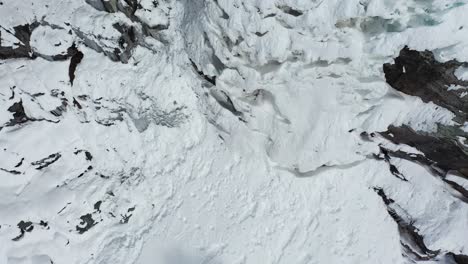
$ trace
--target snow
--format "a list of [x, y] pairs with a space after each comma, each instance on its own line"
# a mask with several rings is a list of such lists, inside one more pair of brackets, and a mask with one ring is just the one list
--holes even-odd
[[[391, 61], [405, 44], [413, 48], [435, 50], [439, 59], [468, 61], [466, 54], [468, 20], [465, 15], [468, 5], [457, 5], [452, 1], [317, 0], [311, 1], [205, 1], [201, 0], [163, 1], [156, 7], [149, 1], [143, 1], [133, 20], [121, 12], [109, 13], [95, 9], [84, 1], [4, 0], [0, 10], [0, 25], [5, 29], [39, 20], [47, 21], [32, 32], [31, 45], [33, 50], [47, 56], [64, 54], [73, 42], [84, 56], [76, 71], [76, 78], [72, 87], [68, 75], [69, 61], [50, 61], [43, 58], [0, 61], [0, 121], [2, 126], [13, 117], [7, 109], [15, 102], [22, 102], [27, 116], [37, 120], [0, 130], [0, 168], [19, 170], [19, 175], [0, 170], [0, 263], [12, 264], [75, 263], [162, 263], [409, 263], [402, 255], [398, 226], [373, 188], [384, 188], [390, 197], [411, 216], [429, 248], [468, 255], [467, 217], [468, 206], [449, 192], [442, 181], [421, 165], [397, 159], [397, 166], [410, 182], [403, 182], [392, 175], [384, 162], [368, 158], [379, 153], [379, 144], [392, 145], [381, 138], [364, 142], [359, 133], [385, 131], [389, 125], [408, 125], [414, 129], [435, 132], [438, 124], [455, 125], [453, 112], [395, 91], [385, 83], [382, 64]], [[136, 27], [166, 25], [169, 29], [143, 37], [126, 64], [109, 59], [106, 54], [119, 47], [120, 32], [114, 27], [115, 22]], [[221, 106], [212, 93], [227, 95], [243, 116], [237, 116]], [[22, 220], [34, 222], [34, 229], [18, 241], [11, 241], [21, 233], [16, 224]], [[40, 171], [32, 164], [58, 152], [61, 158]], [[196, 73], [188, 59], [192, 59], [204, 74], [217, 76], [215, 88]], [[77, 228], [83, 226], [81, 217], [89, 213], [96, 224], [81, 235]], [[66, 100], [68, 105], [60, 117], [50, 113]], [[288, 14], [282, 6], [289, 6], [304, 13], [299, 16]], [[15, 42], [8, 34], [1, 30], [2, 44]], [[419, 153], [406, 145], [392, 148]], [[466, 186], [466, 180], [456, 178], [459, 185]], [[48, 223], [47, 228], [38, 224], [42, 220]], [[438, 23], [426, 24], [430, 17]], [[91, 153], [92, 159], [88, 160], [84, 151]], [[74, 106], [75, 99], [81, 107]]]
[[41, 26], [33, 31], [31, 38], [31, 44], [34, 50], [39, 53], [50, 56], [60, 54], [66, 54], [67, 48], [71, 46], [72, 42], [72, 38], [65, 30], [61, 29], [56, 29], [46, 26]]
[[455, 71], [455, 75], [456, 75], [458, 79], [463, 80], [467, 80], [468, 78], [468, 69], [465, 67], [460, 67]]
[[468, 122], [465, 122], [463, 126], [462, 127], [463, 131], [468, 132]]

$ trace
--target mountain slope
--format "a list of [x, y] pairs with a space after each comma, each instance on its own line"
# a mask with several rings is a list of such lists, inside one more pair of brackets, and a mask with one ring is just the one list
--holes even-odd
[[468, 249], [467, 114], [466, 51], [468, 22], [466, 1], [317, 0], [313, 1], [140, 0], [20, 1], [2, 0], [0, 8], [0, 263], [136, 263], [140, 264], [159, 263], [467, 263]]

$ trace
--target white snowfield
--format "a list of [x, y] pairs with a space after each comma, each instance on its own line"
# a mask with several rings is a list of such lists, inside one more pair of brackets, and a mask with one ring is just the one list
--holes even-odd
[[[389, 148], [419, 153], [408, 146], [395, 145], [378, 136], [371, 140], [363, 140], [360, 133], [385, 131], [389, 125], [408, 125], [416, 130], [435, 131], [438, 124], [453, 125], [454, 114], [436, 105], [396, 91], [386, 83], [381, 65], [393, 60], [406, 44], [412, 49], [433, 51], [439, 61], [468, 61], [468, 5], [466, 0], [178, 0], [140, 0], [138, 11], [131, 15], [103, 10], [100, 0], [0, 0], [0, 46], [16, 47], [20, 41], [13, 34], [15, 26], [40, 22], [31, 34], [30, 46], [37, 58], [0, 59], [0, 248], [0, 264], [242, 264], [413, 263], [405, 254], [399, 227], [376, 190], [381, 189], [394, 201], [392, 209], [411, 220], [428, 249], [440, 252], [438, 256], [424, 263], [452, 263], [444, 253], [468, 255], [468, 205], [449, 190], [445, 183], [423, 166], [401, 159], [391, 159], [408, 181], [403, 181], [392, 175], [384, 161], [372, 158], [382, 144]], [[128, 58], [120, 57], [123, 62], [110, 59], [115, 49], [125, 50], [129, 43], [120, 43], [121, 33], [116, 24], [135, 28], [137, 41]], [[76, 68], [73, 84], [69, 80], [69, 60], [51, 60], [52, 55], [65, 55], [73, 43], [84, 56]], [[7, 127], [14, 115], [9, 107], [21, 102], [28, 121]], [[129, 5], [124, 1], [103, 0], [109, 4]], [[461, 186], [468, 186], [465, 179], [453, 176]], [[209, 81], [216, 75], [216, 86]]]

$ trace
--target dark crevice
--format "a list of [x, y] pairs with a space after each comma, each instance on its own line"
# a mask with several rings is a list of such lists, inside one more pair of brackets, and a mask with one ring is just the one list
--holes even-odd
[[18, 162], [15, 166], [15, 168], [17, 168], [21, 166], [23, 164], [24, 158], [23, 158], [19, 161], [21, 162]]
[[405, 176], [401, 173], [400, 172], [396, 166], [390, 163], [388, 163], [389, 167], [389, 169], [392, 175], [393, 175], [399, 179], [403, 181], [408, 181]]
[[59, 153], [54, 153], [45, 158], [42, 159], [31, 163], [32, 164], [30, 165], [37, 166], [36, 169], [39, 170], [40, 170], [49, 166], [57, 161], [61, 158], [61, 154]]
[[276, 13], [270, 13], [272, 14], [268, 14], [263, 17], [263, 19], [274, 17], [276, 16]]
[[77, 101], [75, 97], [73, 97], [73, 106], [81, 110], [83, 108], [79, 102]]
[[21, 172], [16, 170], [10, 170], [2, 168], [0, 168], [0, 170], [14, 175], [18, 175], [22, 173]]
[[291, 15], [295, 17], [299, 17], [299, 16], [303, 15], [303, 11], [296, 9], [293, 8], [289, 6], [283, 5], [281, 6], [277, 6], [277, 8], [281, 10], [285, 13]]
[[460, 196], [462, 197], [457, 197], [459, 198], [466, 203], [468, 203], [468, 190], [464, 188], [464, 187], [453, 181], [447, 179], [443, 179], [444, 183], [445, 182], [455, 190], [462, 195]]
[[212, 96], [221, 106], [229, 111], [236, 116], [242, 116], [242, 113], [236, 109], [236, 108], [230, 97], [225, 91], [221, 90], [216, 90], [214, 89], [210, 91]]
[[10, 95], [9, 100], [12, 100], [15, 96], [15, 90], [16, 86], [12, 86], [11, 88], [10, 86], [11, 93], [11, 97]]
[[259, 37], [262, 37], [266, 35], [269, 31], [267, 31], [262, 33], [260, 32], [255, 32], [255, 35]]
[[200, 76], [205, 80], [215, 86], [216, 86], [216, 76], [209, 76], [204, 74], [203, 71], [199, 70], [198, 66], [197, 66], [193, 60], [189, 59], [191, 63], [192, 66], [198, 74]]
[[230, 17], [223, 8], [222, 8], [217, 0], [214, 0], [215, 3], [221, 11], [222, 13], [222, 14], [221, 18], [226, 19], [226, 20], [230, 18]]
[[69, 68], [69, 80], [72, 86], [75, 78], [75, 73], [78, 65], [82, 60], [84, 56], [84, 54], [80, 51], [79, 51], [75, 45], [74, 43], [68, 50], [68, 53], [71, 57]]
[[93, 168], [92, 166], [88, 166], [88, 168], [78, 175], [77, 178], [81, 178], [83, 176], [87, 173], [91, 171]]
[[434, 162], [428, 159], [422, 155], [421, 154], [409, 153], [401, 151], [402, 150], [393, 151], [380, 146], [381, 153], [385, 153], [386, 159], [390, 159], [390, 157], [394, 157], [414, 162], [417, 162], [424, 165], [428, 165], [430, 166], [434, 165]]
[[[405, 176], [401, 173], [395, 165], [391, 163], [391, 159], [389, 153], [389, 151], [381, 146], [380, 147], [380, 151], [379, 155], [374, 155], [375, 158], [379, 160], [383, 160], [388, 164], [390, 173], [396, 177], [397, 178], [403, 181], [408, 181]], [[363, 138], [363, 134], [361, 134], [361, 138]]]
[[33, 95], [31, 96], [35, 98], [45, 95], [45, 93], [40, 92], [38, 93], [31, 94]]

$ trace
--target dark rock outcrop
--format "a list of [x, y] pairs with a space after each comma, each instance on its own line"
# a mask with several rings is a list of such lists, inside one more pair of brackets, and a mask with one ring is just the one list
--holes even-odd
[[[446, 62], [438, 62], [431, 51], [416, 51], [404, 46], [394, 64], [384, 64], [383, 68], [387, 83], [397, 90], [409, 95], [420, 97], [425, 102], [432, 102], [453, 112], [456, 116], [455, 121], [461, 124], [467, 121], [468, 109], [468, 97], [461, 96], [465, 89], [447, 89], [452, 85], [468, 88], [468, 81], [459, 80], [454, 72], [460, 67], [468, 67], [468, 63], [454, 60]], [[387, 131], [381, 133], [382, 136], [396, 144], [405, 144], [413, 147], [424, 153], [424, 157], [417, 157], [418, 162], [435, 167], [442, 172], [443, 176], [449, 171], [455, 171], [468, 178], [468, 148], [459, 142], [460, 138], [468, 138], [468, 134], [458, 126], [449, 126], [439, 125], [438, 130], [434, 132], [415, 131], [407, 126], [398, 127], [390, 126]], [[401, 157], [405, 157], [404, 153], [399, 153]]]
[[71, 58], [69, 68], [69, 79], [72, 86], [75, 78], [75, 72], [78, 65], [82, 60], [84, 56], [84, 54], [76, 48], [75, 44], [73, 44], [68, 50], [68, 55], [72, 57]]
[[[148, 47], [144, 42], [144, 36], [152, 37], [160, 41], [165, 42], [164, 38], [160, 36], [160, 32], [169, 29], [169, 24], [150, 25], [135, 15], [137, 10], [145, 9], [145, 10], [150, 12], [151, 8], [143, 8], [139, 1], [135, 0], [86, 0], [87, 3], [98, 10], [112, 13], [121, 12], [132, 21], [140, 25], [141, 26], [136, 27], [120, 24], [115, 24], [114, 26], [122, 35], [119, 39], [118, 47], [114, 48], [111, 53], [106, 50], [110, 47], [102, 47], [90, 38], [86, 36], [81, 32], [76, 32], [84, 41], [87, 46], [99, 52], [102, 52], [113, 61], [120, 61], [123, 63], [127, 63], [131, 56], [134, 48], [139, 45], [144, 47]], [[152, 7], [157, 8], [159, 4], [156, 0]]]
[[454, 260], [456, 264], [468, 264], [468, 256], [466, 255], [460, 255], [462, 254], [458, 255], [453, 253], [448, 254], [453, 258], [453, 262]]
[[31, 59], [37, 56], [32, 52], [30, 44], [30, 38], [33, 30], [39, 26], [39, 22], [35, 22], [31, 24], [20, 25], [13, 27], [14, 32], [7, 31], [8, 33], [13, 35], [18, 41], [14, 47], [10, 46], [3, 46], [1, 40], [1, 34], [0, 37], [0, 60], [10, 59], [27, 58], [31, 58]]
[[393, 88], [406, 94], [419, 97], [425, 102], [432, 102], [445, 108], [451, 111], [460, 118], [460, 121], [466, 121], [468, 110], [468, 97], [461, 97], [463, 90], [448, 90], [449, 85], [459, 85], [464, 87], [468, 87], [468, 81], [459, 80], [455, 75], [455, 71], [461, 66], [467, 67], [468, 63], [454, 60], [442, 63], [437, 61], [434, 57], [433, 53], [429, 51], [422, 51], [410, 50], [407, 46], [401, 50], [399, 55], [395, 60], [394, 64], [384, 64], [383, 68], [386, 80]]
[[15, 103], [11, 106], [8, 109], [9, 112], [13, 113], [13, 119], [10, 119], [10, 122], [6, 125], [9, 126], [13, 126], [15, 125], [24, 123], [31, 119], [26, 115], [22, 100], [20, 101]]
[[89, 230], [97, 224], [93, 218], [91, 214], [85, 214], [80, 217], [80, 221], [79, 225], [76, 226], [76, 230], [79, 234], [83, 234]]
[[425, 162], [431, 162], [439, 168], [446, 172], [454, 170], [459, 172], [468, 178], [468, 155], [458, 143], [450, 138], [438, 137], [435, 135], [430, 135], [415, 131], [407, 126], [398, 127], [390, 126], [387, 131], [380, 133], [382, 136], [396, 144], [405, 144], [415, 148], [424, 153], [426, 158]]
[[[454, 72], [461, 67], [468, 67], [468, 63], [453, 60], [446, 62], [438, 62], [431, 51], [416, 51], [405, 47], [400, 52], [394, 63], [383, 64], [383, 68], [387, 83], [395, 89], [406, 94], [419, 97], [424, 103], [432, 102], [437, 105], [453, 112], [455, 116], [454, 121], [459, 124], [450, 126], [439, 124], [437, 131], [415, 131], [411, 127], [404, 125], [400, 127], [389, 126], [386, 132], [379, 132], [384, 138], [396, 144], [403, 144], [413, 147], [424, 154], [407, 153], [401, 150], [393, 151], [380, 146], [380, 154], [374, 156], [389, 163], [392, 158], [398, 158], [417, 163], [425, 167], [435, 176], [445, 183], [445, 187], [453, 190], [452, 194], [464, 202], [468, 202], [468, 191], [462, 186], [447, 177], [448, 172], [468, 179], [468, 148], [460, 142], [460, 138], [468, 139], [468, 134], [461, 129], [461, 125], [468, 120], [468, 97], [462, 96], [468, 87], [468, 81], [459, 80]], [[380, 188], [373, 188], [387, 206], [388, 212], [397, 223], [399, 228], [404, 255], [411, 260], [415, 262], [431, 260], [442, 257], [451, 263], [467, 263], [467, 256], [427, 249], [424, 239], [413, 224], [412, 219], [400, 214], [405, 212]], [[449, 89], [450, 86], [457, 86], [462, 89]], [[395, 166], [393, 171], [398, 172]]]
[[36, 166], [37, 166], [36, 169], [39, 170], [43, 169], [49, 166], [57, 161], [61, 158], [61, 154], [59, 153], [54, 153], [45, 158], [42, 159], [31, 163], [31, 165]]
[[16, 237], [11, 240], [16, 241], [17, 241], [21, 240], [24, 236], [26, 232], [32, 232], [34, 228], [34, 226], [32, 222], [28, 221], [20, 221], [17, 225], [17, 226], [20, 230], [20, 234]]

